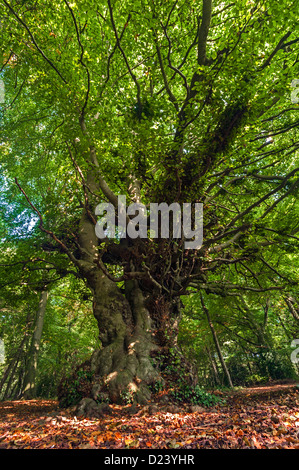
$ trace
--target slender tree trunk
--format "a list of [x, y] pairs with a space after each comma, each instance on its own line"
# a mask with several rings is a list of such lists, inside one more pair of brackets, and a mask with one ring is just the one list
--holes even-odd
[[48, 298], [48, 290], [43, 290], [40, 295], [40, 298], [37, 313], [35, 326], [32, 341], [30, 350], [30, 354], [27, 366], [23, 386], [23, 390], [22, 395], [27, 399], [35, 397], [35, 381], [37, 369], [37, 365], [40, 346], [43, 328], [45, 312]]
[[150, 396], [149, 384], [159, 378], [151, 360], [151, 352], [156, 349], [152, 336], [152, 323], [149, 312], [145, 306], [145, 300], [136, 280], [126, 282], [125, 296], [114, 282], [110, 280], [102, 273], [98, 271], [88, 279], [94, 290], [94, 314], [99, 326], [99, 338], [103, 347], [92, 356], [91, 368], [99, 378], [93, 389], [93, 398], [100, 398], [107, 394], [112, 402], [120, 402], [125, 395], [130, 395], [132, 400], [144, 403]]
[[264, 316], [263, 325], [262, 330], [263, 328], [263, 334], [265, 334], [266, 327], [267, 325], [269, 310], [271, 304], [269, 299], [268, 298], [264, 307], [263, 306], [264, 312]]
[[209, 312], [207, 308], [204, 303], [203, 299], [201, 296], [201, 301], [203, 309], [206, 315], [208, 322], [213, 338], [217, 353], [222, 367], [229, 384], [230, 387], [233, 388], [233, 385], [229, 371], [225, 363], [220, 346], [217, 336], [216, 331], [211, 320]]
[[11, 394], [10, 398], [15, 399], [17, 399], [21, 397], [22, 383], [23, 383], [24, 375], [24, 370], [22, 366], [21, 366], [19, 371], [18, 374], [18, 379], [13, 388]]
[[[9, 389], [8, 384], [6, 387], [5, 392], [3, 392], [5, 383], [7, 382], [11, 383], [14, 377], [14, 373], [20, 360], [20, 358], [23, 352], [23, 349], [27, 339], [27, 334], [25, 334], [14, 356], [10, 361], [4, 373], [0, 383], [0, 395], [1, 399], [5, 399], [8, 395]], [[28, 319], [27, 317], [27, 321], [28, 323]]]

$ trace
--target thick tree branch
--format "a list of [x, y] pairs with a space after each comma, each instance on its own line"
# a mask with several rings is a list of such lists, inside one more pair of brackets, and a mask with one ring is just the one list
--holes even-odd
[[92, 165], [96, 168], [97, 172], [97, 177], [100, 189], [110, 202], [116, 207], [118, 206], [118, 199], [114, 192], [110, 188], [102, 175], [100, 170], [100, 166], [97, 157], [96, 150], [95, 146], [91, 143], [88, 131], [86, 125], [84, 117], [81, 114], [79, 121], [82, 132], [87, 138], [89, 142], [90, 156], [90, 160]]
[[245, 229], [242, 229], [242, 230], [235, 234], [232, 238], [225, 242], [209, 249], [209, 253], [217, 253], [223, 250], [228, 247], [239, 239], [243, 233]]
[[77, 171], [80, 176], [83, 186], [84, 190], [85, 208], [90, 219], [94, 225], [96, 225], [96, 221], [89, 209], [89, 201], [87, 191], [92, 194], [95, 195], [87, 183], [84, 177], [83, 173], [81, 169], [77, 163], [74, 157], [68, 142], [66, 142], [70, 157]]
[[212, 13], [212, 0], [203, 0], [202, 11], [202, 19], [199, 30], [198, 39], [198, 52], [197, 61], [199, 65], [205, 65], [206, 61], [206, 49], [207, 41]]

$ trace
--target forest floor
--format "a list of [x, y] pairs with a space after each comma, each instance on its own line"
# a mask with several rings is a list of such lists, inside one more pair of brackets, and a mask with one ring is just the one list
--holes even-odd
[[111, 405], [111, 413], [96, 419], [75, 416], [74, 408], [59, 409], [57, 401], [48, 399], [10, 401], [0, 402], [0, 449], [203, 449], [299, 449], [299, 385], [295, 383], [286, 384], [274, 384], [242, 389], [229, 392], [216, 392], [225, 402], [211, 408], [195, 407], [191, 408], [186, 405], [178, 407], [149, 406], [132, 409], [131, 405], [125, 406]]

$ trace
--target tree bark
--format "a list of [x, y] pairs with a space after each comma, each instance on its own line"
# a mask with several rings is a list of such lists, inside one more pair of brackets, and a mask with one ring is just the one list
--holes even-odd
[[27, 399], [33, 398], [35, 395], [35, 383], [37, 368], [37, 364], [40, 346], [43, 328], [45, 312], [48, 298], [48, 290], [43, 290], [40, 295], [40, 298], [37, 313], [34, 331], [31, 345], [30, 354], [27, 366], [23, 385], [23, 389], [22, 396]]

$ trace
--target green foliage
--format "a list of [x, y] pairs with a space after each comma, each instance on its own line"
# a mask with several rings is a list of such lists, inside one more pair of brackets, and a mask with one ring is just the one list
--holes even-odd
[[261, 385], [266, 383], [269, 381], [269, 377], [267, 376], [262, 376], [258, 374], [254, 374], [247, 376], [245, 379], [245, 384], [249, 386], [256, 385]]
[[[98, 343], [96, 322], [92, 314], [85, 288], [79, 281], [71, 277], [56, 281], [55, 285], [50, 288], [49, 297], [46, 310], [38, 360], [38, 366], [36, 378], [36, 392], [39, 396], [47, 398], [56, 398], [58, 385], [63, 376], [69, 375], [80, 364], [89, 358]], [[40, 280], [34, 269], [34, 277], [30, 272], [30, 263], [28, 269], [23, 269], [24, 279], [30, 277], [32, 285], [23, 285], [16, 287], [12, 284], [2, 289], [2, 299], [5, 299], [5, 308], [1, 317], [0, 326], [0, 333], [5, 341], [6, 357], [6, 363], [0, 368], [0, 381], [7, 366], [13, 361], [17, 351], [20, 351], [20, 357], [10, 389], [18, 396], [21, 390], [21, 386], [27, 359], [30, 352], [30, 344], [34, 328], [34, 321], [40, 293], [34, 289]], [[5, 391], [9, 376], [1, 392]], [[0, 266], [0, 278], [3, 273]]]
[[296, 379], [297, 375], [291, 362], [290, 361], [290, 355], [289, 350], [285, 351], [277, 351], [273, 350], [261, 355], [258, 359], [258, 367], [262, 374], [267, 374], [270, 379], [277, 380], [292, 379]]
[[[279, 379], [296, 376], [299, 368], [290, 362], [289, 342], [298, 336], [298, 212], [298, 104], [291, 102], [291, 82], [299, 77], [296, 2], [292, 0], [256, 2], [242, 0], [213, 2], [210, 24], [204, 26], [203, 2], [135, 0], [112, 2], [111, 12], [105, 3], [85, 0], [71, 3], [54, 0], [47, 2], [1, 2], [0, 45], [2, 59], [1, 76], [5, 84], [5, 103], [0, 103], [0, 296], [0, 336], [4, 339], [8, 363], [19, 357], [10, 392], [20, 390], [33, 330], [37, 294], [44, 284], [50, 289], [50, 298], [40, 350], [37, 390], [43, 396], [54, 396], [56, 384], [97, 347], [97, 327], [92, 316], [91, 296], [83, 284], [85, 268], [77, 262], [88, 253], [79, 249], [79, 238], [86, 235], [81, 224], [84, 207], [90, 210], [89, 219], [95, 218], [94, 207], [106, 197], [99, 184], [130, 199], [132, 175], [140, 179], [140, 200], [146, 205], [158, 201], [186, 203], [200, 201], [204, 202], [204, 245], [193, 258], [172, 243], [159, 253], [159, 244], [148, 242], [142, 250], [142, 261], [135, 255], [136, 272], [142, 271], [141, 280], [167, 297], [187, 293], [179, 343], [189, 358], [196, 361], [201, 383], [210, 386], [225, 385], [225, 377], [211, 330], [202, 309], [198, 292], [202, 294], [209, 310], [220, 347], [234, 383], [242, 385], [264, 377]], [[186, 373], [180, 358], [171, 353], [157, 361], [167, 379]], [[132, 261], [133, 249], [112, 262], [116, 272]], [[285, 297], [294, 296], [295, 314], [285, 306]], [[74, 382], [69, 391], [73, 401], [80, 395]], [[205, 57], [198, 57], [199, 49], [206, 44]], [[16, 184], [16, 177], [26, 193], [27, 199]], [[161, 391], [158, 383], [153, 385], [154, 391]], [[88, 132], [82, 131], [82, 117]], [[205, 44], [204, 29], [209, 33]]]
[[191, 403], [195, 405], [201, 405], [207, 407], [213, 406], [217, 404], [222, 403], [222, 400], [218, 397], [206, 391], [198, 385], [192, 387], [188, 385], [180, 385], [170, 392], [170, 396], [174, 398], [174, 400], [180, 403]]
[[149, 385], [150, 390], [155, 394], [157, 394], [162, 391], [163, 391], [164, 387], [165, 387], [165, 383], [163, 381], [159, 380], [158, 380], [153, 383]]
[[[246, 384], [251, 385], [249, 377], [252, 376], [250, 371], [246, 365], [246, 363], [243, 356], [239, 354], [235, 354], [228, 358], [226, 364], [229, 370], [231, 375], [233, 378], [233, 382], [235, 386], [239, 386], [244, 385]], [[221, 376], [222, 378], [222, 373]]]
[[124, 403], [126, 405], [132, 404], [134, 401], [134, 393], [128, 390], [125, 390], [121, 392], [120, 396], [122, 403]]

